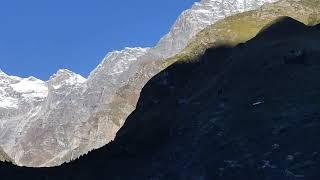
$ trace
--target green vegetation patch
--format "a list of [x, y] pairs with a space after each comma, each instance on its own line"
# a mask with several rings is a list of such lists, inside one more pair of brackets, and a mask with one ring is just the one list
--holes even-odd
[[320, 4], [318, 0], [303, 0], [299, 1], [283, 0], [278, 2], [270, 4], [267, 4], [256, 10], [246, 12], [231, 16], [219, 21], [203, 30], [196, 35], [182, 52], [171, 58], [165, 60], [164, 67], [167, 67], [176, 62], [187, 62], [196, 61], [204, 52], [207, 48], [215, 46], [224, 45], [234, 46], [240, 43], [243, 43], [253, 38], [265, 27], [271, 24], [280, 17], [287, 16], [297, 20], [307, 25], [314, 25], [320, 23]]

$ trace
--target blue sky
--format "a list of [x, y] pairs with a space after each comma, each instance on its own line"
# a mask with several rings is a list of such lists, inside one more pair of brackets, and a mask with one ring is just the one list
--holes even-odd
[[142, 46], [142, 47], [155, 45], [160, 38], [167, 33], [177, 17], [182, 11], [190, 7], [195, 0], [87, 0], [0, 0], [0, 68], [8, 74], [21, 76], [23, 77], [34, 76], [41, 79], [46, 80], [60, 68], [66, 68], [76, 72], [84, 76], [88, 75], [108, 52], [114, 50], [120, 50], [126, 47]]

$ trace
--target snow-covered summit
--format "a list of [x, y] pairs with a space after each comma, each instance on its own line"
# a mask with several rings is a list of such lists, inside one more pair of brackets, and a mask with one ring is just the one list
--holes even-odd
[[82, 77], [82, 76], [71, 71], [66, 69], [60, 69], [55, 74], [51, 76], [49, 82], [48, 80], [48, 85], [53, 87], [54, 89], [58, 89], [62, 87], [63, 86], [77, 86], [82, 84], [86, 82], [86, 78]]
[[18, 106], [24, 104], [20, 102], [25, 102], [40, 101], [45, 98], [46, 98], [48, 90], [45, 82], [42, 81], [34, 77], [22, 78], [14, 76], [10, 76], [5, 73], [2, 70], [0, 73], [0, 107], [5, 108], [16, 108], [20, 107]]

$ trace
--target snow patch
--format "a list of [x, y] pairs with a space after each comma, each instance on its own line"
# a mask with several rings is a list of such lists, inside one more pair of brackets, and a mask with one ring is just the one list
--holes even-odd
[[86, 82], [87, 80], [87, 79], [78, 74], [66, 69], [61, 69], [57, 71], [57, 73], [50, 77], [50, 79], [47, 83], [53, 87], [55, 89], [59, 89], [65, 86], [65, 85], [70, 86], [75, 86], [80, 85]]
[[0, 97], [0, 108], [7, 108], [5, 109], [12, 108], [18, 108], [18, 99], [17, 99], [10, 97]]
[[31, 77], [29, 78], [23, 79], [19, 82], [15, 84], [11, 84], [10, 87], [15, 91], [22, 94], [22, 96], [27, 97], [38, 97], [43, 98], [47, 97], [48, 91], [48, 89], [44, 82], [38, 79]]

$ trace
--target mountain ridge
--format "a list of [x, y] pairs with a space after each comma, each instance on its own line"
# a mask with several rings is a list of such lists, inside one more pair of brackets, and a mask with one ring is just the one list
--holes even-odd
[[[186, 48], [180, 53], [168, 59], [165, 63], [165, 67], [173, 63], [178, 60], [181, 61], [188, 61], [188, 59], [196, 59], [196, 57], [204, 53], [203, 50], [213, 45], [217, 45], [225, 43], [236, 45], [244, 42], [254, 37], [258, 34], [261, 29], [269, 24], [272, 24], [274, 20], [280, 16], [289, 16], [307, 25], [314, 25], [318, 23], [320, 15], [319, 10], [319, 3], [315, 0], [303, 0], [291, 1], [281, 0], [266, 6], [262, 6], [259, 11], [252, 11], [246, 12], [233, 16], [225, 18], [225, 21], [221, 21], [211, 25], [201, 31], [194, 37], [190, 41]], [[227, 30], [231, 32], [224, 33], [224, 30]], [[259, 18], [259, 21], [255, 20]]]
[[[251, 40], [236, 46], [229, 45], [209, 47], [198, 61], [178, 62], [170, 66], [155, 76], [144, 86], [135, 111], [130, 115], [118, 133], [114, 141], [104, 147], [63, 166], [52, 168], [23, 168], [1, 163], [0, 168], [1, 177], [14, 180], [24, 178], [37, 180], [64, 179], [72, 180], [91, 179], [193, 179], [254, 180], [259, 179], [264, 180], [279, 179], [283, 180], [300, 179], [312, 180], [319, 178], [319, 154], [320, 146], [316, 142], [319, 135], [319, 85], [317, 78], [320, 73], [319, 26], [309, 27], [291, 18], [287, 17], [279, 20]], [[300, 50], [304, 53], [294, 53]], [[287, 25], [293, 29], [286, 29]]]
[[[141, 89], [146, 81], [162, 69], [161, 62], [157, 62], [157, 60], [169, 57], [179, 52], [186, 46], [189, 39], [199, 31], [211, 23], [230, 15], [249, 10], [254, 9], [267, 2], [272, 2], [276, 0], [252, 0], [248, 1], [242, 0], [233, 1], [229, 0], [203, 0], [181, 15], [172, 29], [172, 33], [164, 37], [155, 48], [150, 49], [140, 48], [128, 48], [122, 51], [108, 54], [113, 55], [118, 53], [119, 59], [113, 59], [106, 58], [86, 80], [81, 76], [66, 70], [62, 73], [58, 71], [58, 77], [50, 79], [47, 83], [40, 81], [41, 89], [48, 89], [48, 95], [39, 99], [9, 99], [13, 97], [22, 97], [14, 90], [12, 96], [6, 91], [13, 91], [7, 87], [0, 91], [5, 98], [1, 102], [11, 100], [10, 103], [18, 102], [18, 108], [13, 110], [6, 108], [0, 109], [2, 126], [0, 137], [0, 141], [5, 152], [19, 165], [39, 167], [40, 166], [54, 166], [71, 160], [93, 149], [99, 148], [112, 140], [126, 118], [134, 109]], [[152, 65], [159, 65], [150, 68], [146, 74], [138, 74], [145, 71], [141, 66], [145, 63], [150, 64], [150, 59]], [[121, 59], [123, 54], [132, 51], [136, 51], [127, 59]], [[133, 87], [132, 96], [128, 96], [128, 91]], [[93, 73], [106, 67], [110, 67], [98, 73]], [[170, 51], [162, 51], [163, 47], [168, 49], [170, 45]], [[142, 81], [134, 79], [143, 76]], [[138, 84], [129, 84], [132, 82], [138, 82]], [[36, 93], [36, 88], [30, 90]], [[61, 78], [61, 82], [54, 81]]]

